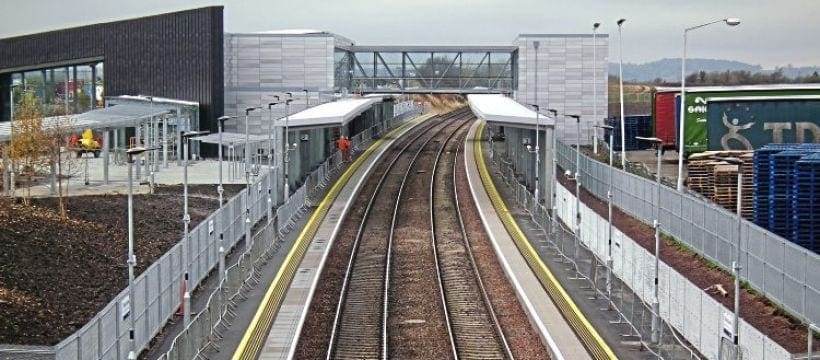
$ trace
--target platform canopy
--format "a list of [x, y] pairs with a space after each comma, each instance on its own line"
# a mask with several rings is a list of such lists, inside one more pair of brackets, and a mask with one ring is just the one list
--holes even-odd
[[[371, 108], [373, 104], [379, 103], [383, 100], [378, 97], [373, 97], [369, 98], [347, 98], [315, 106], [290, 115], [288, 121], [288, 126], [292, 128], [313, 128], [334, 127], [343, 126], [364, 112]], [[285, 118], [281, 118], [275, 121], [277, 126], [285, 126]]]
[[[81, 131], [87, 129], [109, 129], [127, 127], [133, 127], [154, 116], [161, 116], [170, 112], [170, 109], [160, 106], [151, 107], [147, 105], [124, 104], [92, 110], [84, 113], [72, 115], [64, 116], [47, 117], [43, 119], [42, 125], [44, 130], [48, 130], [60, 126], [64, 127], [66, 131], [73, 132]], [[0, 123], [0, 141], [9, 141], [11, 133], [11, 122]]]
[[[222, 142], [223, 146], [232, 145], [244, 145], [246, 140], [246, 135], [244, 133], [224, 132], [222, 134]], [[215, 144], [219, 144], [219, 133], [211, 133], [206, 135], [193, 137], [190, 139], [193, 140], [200, 141], [204, 143]], [[247, 139], [250, 143], [257, 143], [266, 142], [269, 140], [268, 135], [260, 135], [248, 134]]]
[[538, 119], [535, 111], [521, 104], [510, 98], [500, 94], [469, 94], [468, 99], [469, 105], [474, 114], [479, 118], [495, 125], [509, 126], [529, 129], [535, 127], [537, 121], [540, 126], [548, 126], [552, 127], [556, 124], [553, 117], [545, 115], [542, 111]]

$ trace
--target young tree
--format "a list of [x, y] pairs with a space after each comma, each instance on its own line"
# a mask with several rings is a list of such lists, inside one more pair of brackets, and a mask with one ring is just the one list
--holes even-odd
[[42, 164], [44, 159], [47, 159], [45, 150], [47, 139], [43, 130], [43, 119], [40, 105], [38, 100], [33, 93], [25, 93], [15, 111], [14, 122], [13, 127], [14, 135], [11, 146], [11, 156], [15, 164], [19, 167], [21, 176], [26, 179], [27, 187], [26, 195], [23, 202], [28, 205], [31, 194], [30, 190], [38, 167]]
[[75, 165], [79, 160], [72, 156], [73, 152], [68, 150], [69, 140], [72, 134], [73, 119], [67, 116], [61, 116], [53, 121], [44, 131], [46, 154], [50, 165], [54, 166], [56, 170], [58, 209], [61, 218], [66, 219], [68, 216], [67, 212], [68, 184], [63, 187], [63, 179], [67, 179], [74, 175], [77, 171], [78, 166]]

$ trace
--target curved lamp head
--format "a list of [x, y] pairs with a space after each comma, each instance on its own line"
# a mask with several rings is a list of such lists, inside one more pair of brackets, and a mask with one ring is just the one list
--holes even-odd
[[593, 30], [597, 30], [600, 26], [601, 24], [599, 22], [595, 22], [593, 25]]
[[740, 24], [741, 22], [739, 18], [726, 18], [728, 19], [724, 19], [724, 21], [727, 25], [731, 26], [735, 26]]
[[623, 18], [621, 20], [620, 18], [617, 22], [617, 24], [619, 27], [623, 25], [622, 24], [627, 20]]

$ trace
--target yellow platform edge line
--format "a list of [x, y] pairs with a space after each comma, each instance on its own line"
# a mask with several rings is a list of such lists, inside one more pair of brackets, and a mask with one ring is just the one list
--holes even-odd
[[544, 288], [579, 337], [586, 348], [595, 359], [617, 359], [617, 357], [609, 346], [586, 318], [537, 253], [512, 216], [500, 194], [496, 188], [487, 168], [481, 148], [481, 138], [486, 124], [482, 122], [477, 129], [474, 139], [474, 150], [477, 166], [484, 186], [493, 204], [507, 231], [513, 239], [520, 252], [536, 275]]
[[384, 138], [393, 136], [412, 124], [417, 124], [430, 118], [436, 114], [427, 114], [406, 122], [376, 141], [346, 169], [323, 198], [296, 239], [292, 248], [285, 258], [279, 270], [271, 283], [243, 337], [233, 355], [231, 360], [244, 360], [257, 359], [274, 318], [284, 298], [287, 288], [292, 280], [298, 265], [301, 261], [321, 222], [341, 190], [366, 159], [384, 142]]

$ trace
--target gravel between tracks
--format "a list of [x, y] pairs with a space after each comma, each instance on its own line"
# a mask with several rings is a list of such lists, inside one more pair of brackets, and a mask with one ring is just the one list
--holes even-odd
[[[475, 259], [478, 268], [492, 304], [512, 352], [517, 359], [549, 359], [549, 355], [537, 332], [531, 324], [527, 315], [519, 302], [515, 291], [499, 262], [492, 244], [479, 215], [476, 205], [472, 197], [464, 166], [464, 152], [459, 152], [457, 159], [457, 175], [456, 179], [459, 190], [457, 194], [461, 206], [463, 218]], [[472, 146], [470, 139], [467, 146]]]

